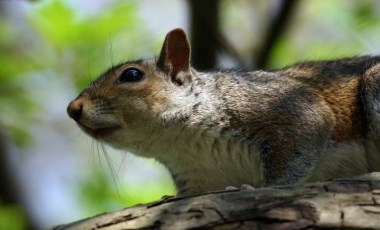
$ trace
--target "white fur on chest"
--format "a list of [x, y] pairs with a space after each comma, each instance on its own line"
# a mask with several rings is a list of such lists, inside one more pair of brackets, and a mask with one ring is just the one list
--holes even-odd
[[169, 170], [179, 190], [178, 193], [184, 194], [194, 192], [202, 192], [214, 190], [222, 190], [229, 186], [235, 186], [239, 187], [242, 184], [249, 184], [253, 186], [260, 186], [262, 182], [259, 158], [259, 151], [255, 146], [236, 140], [232, 138], [207, 131], [196, 131], [190, 132], [187, 130], [179, 130], [176, 134], [171, 136], [170, 141], [167, 138], [156, 141], [150, 150], [157, 152], [155, 158], [164, 164]]

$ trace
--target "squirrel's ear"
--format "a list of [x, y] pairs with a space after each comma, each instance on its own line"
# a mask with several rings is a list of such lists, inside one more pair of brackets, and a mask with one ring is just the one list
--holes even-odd
[[170, 76], [172, 81], [180, 85], [184, 83], [189, 80], [190, 76], [189, 72], [190, 68], [190, 45], [186, 33], [182, 29], [178, 28], [169, 32], [166, 36], [159, 58], [157, 62], [157, 66], [163, 71]]

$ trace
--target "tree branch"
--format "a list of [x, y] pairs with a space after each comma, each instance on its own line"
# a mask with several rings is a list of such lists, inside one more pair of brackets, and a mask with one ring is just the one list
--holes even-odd
[[302, 185], [263, 188], [247, 191], [222, 191], [186, 197], [169, 197], [150, 204], [137, 206], [104, 214], [72, 223], [55, 227], [56, 230], [86, 229], [175, 229], [214, 228], [233, 229], [237, 228], [250, 229], [298, 229], [321, 228], [352, 228], [359, 229], [380, 228], [380, 173], [373, 173], [358, 177], [325, 182], [321, 182]]
[[190, 20], [192, 52], [192, 64], [196, 69], [201, 70], [209, 70], [215, 67], [217, 60], [217, 51], [219, 48], [219, 44], [217, 40], [217, 37], [219, 29], [219, 12], [220, 0], [188, 0], [189, 8]]
[[254, 66], [259, 69], [266, 68], [271, 54], [276, 43], [283, 34], [290, 19], [299, 0], [282, 0], [282, 4], [280, 8], [279, 13], [273, 19], [268, 27], [268, 31], [262, 40], [263, 42], [261, 48], [255, 56], [257, 56], [256, 62]]

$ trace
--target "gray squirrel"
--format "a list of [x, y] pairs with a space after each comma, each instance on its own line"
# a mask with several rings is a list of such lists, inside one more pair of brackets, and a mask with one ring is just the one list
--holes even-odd
[[112, 67], [86, 88], [67, 108], [68, 114], [84, 132], [99, 141], [118, 149], [126, 150], [143, 157], [153, 158], [165, 165], [174, 180], [178, 194], [185, 195], [223, 189], [228, 186], [239, 186], [245, 183], [255, 187], [301, 183], [344, 177], [380, 170], [380, 57], [363, 56], [329, 61], [305, 62], [274, 71], [252, 71], [248, 72], [232, 70], [209, 72], [199, 72], [190, 66], [191, 49], [186, 33], [181, 29], [174, 29], [167, 34], [159, 57], [128, 62]]

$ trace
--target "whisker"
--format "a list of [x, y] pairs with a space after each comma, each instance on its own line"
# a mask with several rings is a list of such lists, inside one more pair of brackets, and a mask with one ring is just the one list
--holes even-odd
[[118, 168], [118, 171], [117, 171], [119, 175], [121, 172], [125, 172], [126, 162], [127, 157], [126, 159], [127, 153], [125, 152], [122, 153], [122, 158]]
[[92, 78], [90, 68], [91, 70], [90, 65], [90, 61], [88, 56], [87, 61], [87, 71], [88, 75], [87, 73], [90, 82], [94, 81], [93, 80]]
[[99, 142], [94, 142], [96, 143], [96, 147], [97, 151], [98, 160], [102, 169], [103, 173], [105, 173], [105, 171], [100, 155], [99, 146]]
[[113, 44], [111, 36], [109, 38], [110, 51], [109, 55], [110, 55], [111, 66], [114, 66], [113, 51]]
[[93, 146], [97, 143], [93, 140], [91, 142], [90, 152], [90, 156], [88, 156], [92, 158], [91, 159], [93, 166], [95, 166], [95, 146]]
[[81, 138], [80, 137], [83, 133], [83, 131], [79, 129], [76, 129], [75, 140], [76, 141], [77, 141]]
[[116, 193], [117, 191], [118, 196], [120, 196], [119, 185], [119, 181], [117, 175], [117, 173], [115, 171], [114, 166], [112, 162], [111, 158], [108, 153], [105, 147], [104, 148], [104, 144], [100, 144], [102, 150], [106, 160], [111, 173], [112, 179], [114, 184], [116, 188]]

